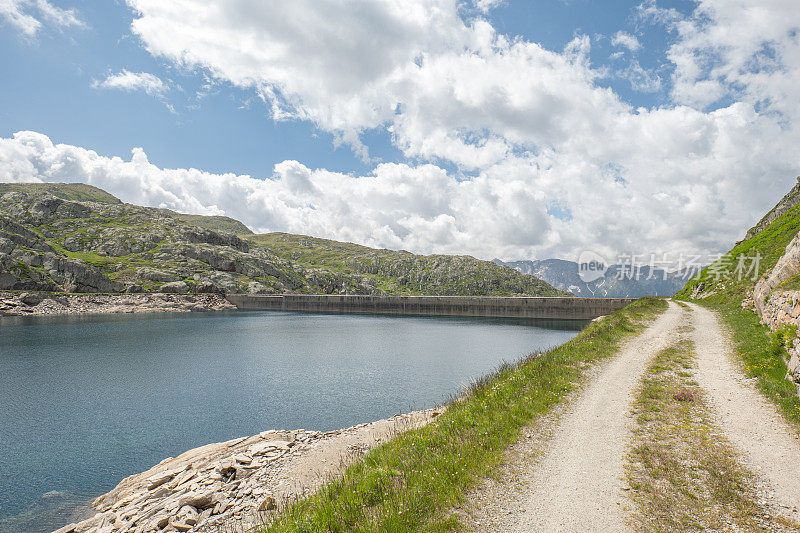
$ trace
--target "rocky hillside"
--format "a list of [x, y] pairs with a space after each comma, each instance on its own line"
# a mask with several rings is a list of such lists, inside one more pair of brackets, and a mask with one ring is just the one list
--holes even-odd
[[[771, 366], [760, 362], [748, 368], [753, 369], [767, 368], [776, 377], [785, 376], [800, 386], [800, 337], [796, 334], [800, 323], [800, 202], [800, 186], [796, 185], [746, 236], [727, 253], [686, 284], [676, 297], [701, 301], [713, 308], [720, 310], [724, 317], [736, 315], [736, 308], [741, 313], [756, 314], [759, 321], [780, 334], [779, 351], [785, 361]], [[741, 329], [746, 322], [741, 319], [735, 326]], [[770, 387], [777, 391], [780, 386], [776, 381]]]
[[746, 233], [745, 240], [753, 237], [762, 231], [775, 220], [800, 202], [800, 177], [798, 177], [797, 182], [789, 192], [752, 228]]
[[373, 283], [378, 291], [389, 294], [500, 295], [511, 294], [555, 295], [559, 293], [545, 282], [533, 276], [521, 274], [513, 269], [467, 256], [437, 255], [421, 256], [409, 252], [375, 249], [359, 245], [305, 236], [280, 233], [254, 235], [251, 240], [267, 248], [281, 258], [311, 269], [321, 266], [344, 275], [365, 277]]
[[[800, 232], [800, 205], [795, 205], [787, 209], [769, 223], [760, 228], [760, 224], [750, 230], [744, 240], [739, 242], [718, 260], [707, 267], [698, 275], [690, 280], [676, 296], [726, 303], [730, 301], [739, 302], [752, 296], [757, 283], [763, 280], [772, 279], [771, 274]], [[794, 288], [800, 283], [800, 279], [790, 276], [770, 283], [770, 290]], [[782, 261], [780, 272], [788, 272], [784, 268], [786, 261]], [[757, 267], [751, 272], [751, 267]]]
[[301, 236], [281, 234], [255, 235], [240, 222], [230, 218], [180, 214], [169, 210], [130, 205], [97, 188], [81, 184], [0, 184], [0, 289], [70, 292], [272, 293], [289, 292], [337, 294], [556, 295], [560, 292], [538, 279], [492, 263], [463, 256], [419, 256], [410, 253], [376, 249]]
[[638, 275], [629, 275], [622, 265], [610, 265], [604, 276], [591, 282], [584, 282], [579, 275], [578, 263], [559, 259], [510, 261], [506, 262], [495, 259], [496, 264], [512, 267], [521, 272], [541, 279], [558, 289], [570, 292], [580, 297], [635, 298], [649, 296], [671, 296], [685, 285], [686, 279], [679, 273], [665, 272], [659, 269], [650, 269], [647, 265], [639, 268]]

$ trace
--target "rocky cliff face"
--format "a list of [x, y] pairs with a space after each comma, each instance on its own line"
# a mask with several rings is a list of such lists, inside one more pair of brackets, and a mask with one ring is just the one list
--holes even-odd
[[[792, 290], [782, 290], [782, 285], [796, 276], [800, 273], [800, 233], [787, 246], [783, 255], [779, 258], [774, 267], [757, 281], [752, 293], [752, 304], [754, 311], [758, 313], [762, 322], [775, 331], [787, 327], [796, 329], [800, 324], [800, 291]], [[787, 377], [800, 387], [800, 338], [795, 334], [787, 348], [789, 359], [787, 363]], [[746, 300], [742, 305], [746, 306], [750, 303]]]
[[254, 249], [237, 235], [185, 223], [176, 214], [169, 211], [117, 203], [91, 201], [73, 202], [46, 193], [13, 191], [0, 195], [0, 289], [106, 293], [155, 291], [180, 293], [191, 292], [256, 292], [305, 289], [307, 284], [294, 267], [262, 249]]
[[764, 312], [767, 301], [772, 292], [779, 287], [785, 282], [800, 273], [800, 234], [798, 234], [787, 246], [783, 255], [779, 258], [774, 267], [757, 281], [753, 290], [753, 299], [755, 308], [760, 315]]
[[[285, 234], [253, 235], [243, 224], [230, 218], [180, 214], [167, 210], [125, 204], [102, 190], [80, 184], [0, 184], [0, 290], [112, 293], [126, 292], [199, 293], [259, 293], [390, 294], [557, 295], [557, 291], [539, 279], [469, 257], [445, 256], [423, 256]], [[324, 250], [336, 248], [335, 258]]]

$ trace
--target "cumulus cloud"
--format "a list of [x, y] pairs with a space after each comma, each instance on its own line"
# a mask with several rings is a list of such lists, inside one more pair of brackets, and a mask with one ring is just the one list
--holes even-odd
[[631, 51], [636, 51], [640, 49], [641, 45], [637, 38], [633, 35], [629, 33], [622, 31], [617, 31], [612, 37], [611, 41], [612, 45], [617, 46], [623, 47]]
[[164, 97], [169, 90], [169, 86], [158, 77], [150, 73], [142, 72], [131, 72], [124, 69], [118, 73], [109, 75], [101, 81], [95, 80], [91, 85], [96, 88], [123, 90], [129, 92], [138, 91], [142, 91], [151, 96], [159, 98]]
[[643, 68], [637, 60], [631, 60], [627, 67], [617, 72], [618, 77], [628, 80], [634, 90], [642, 92], [655, 92], [660, 90], [662, 86], [662, 81], [659, 75], [652, 71]]
[[65, 9], [54, 6], [46, 0], [0, 0], [0, 17], [27, 37], [34, 37], [43, 25], [42, 20], [60, 29], [71, 27], [80, 27], [85, 25], [78, 16], [75, 8]]
[[666, 24], [678, 36], [666, 55], [675, 65], [672, 93], [675, 101], [700, 108], [716, 105], [721, 101], [732, 99], [748, 102], [766, 111], [772, 111], [794, 121], [800, 119], [800, 108], [796, 105], [798, 95], [797, 88], [800, 81], [800, 14], [795, 3], [781, 0], [702, 0], [690, 17], [672, 17]]
[[[212, 79], [257, 92], [277, 120], [304, 119], [361, 150], [361, 132], [383, 127], [408, 160], [403, 164], [381, 164], [361, 177], [308, 167], [301, 161], [281, 161], [267, 179], [186, 169], [162, 169], [150, 163], [142, 150], [135, 149], [130, 160], [102, 156], [81, 147], [56, 145], [40, 133], [22, 132], [0, 142], [0, 172], [17, 180], [80, 180], [103, 187], [129, 201], [186, 211], [228, 214], [259, 230], [290, 231], [420, 252], [470, 253], [483, 258], [574, 257], [586, 247], [611, 255], [628, 251], [708, 252], [725, 250], [788, 189], [800, 166], [799, 95], [798, 15], [778, 1], [702, 0], [688, 18], [647, 1], [637, 10], [642, 20], [665, 25], [674, 37], [668, 53], [672, 100], [658, 107], [636, 109], [598, 82], [605, 75], [590, 64], [590, 38], [579, 34], [560, 51], [520, 38], [509, 40], [482, 18], [462, 18], [456, 0], [303, 0], [284, 2], [184, 0], [180, 5], [154, 0], [127, 0], [136, 12], [132, 28], [150, 53], [181, 66], [199, 70]], [[641, 90], [655, 90], [662, 79], [631, 62], [627, 78]]]
[[[435, 165], [380, 164], [368, 175], [358, 176], [310, 168], [298, 161], [279, 162], [267, 180], [236, 174], [214, 174], [195, 169], [164, 169], [150, 163], [141, 148], [133, 149], [130, 159], [103, 156], [85, 148], [53, 143], [46, 135], [25, 131], [0, 141], [0, 173], [13, 181], [80, 181], [101, 187], [129, 202], [196, 213], [223, 214], [240, 219], [256, 231], [286, 231], [424, 253], [469, 253], [478, 257], [574, 257], [587, 247], [611, 254], [632, 250], [707, 253], [736, 238], [760, 214], [752, 211], [753, 197], [770, 204], [776, 197], [772, 176], [785, 174], [792, 163], [784, 155], [792, 143], [780, 140], [770, 124], [758, 119], [753, 110], [745, 106], [704, 114], [687, 107], [622, 116], [608, 139], [618, 152], [619, 166], [610, 166], [595, 156], [607, 149], [596, 144], [566, 153], [549, 150], [537, 155], [511, 156], [466, 180]], [[556, 204], [570, 211], [571, 218], [548, 215], [548, 208]], [[760, 139], [744, 157], [739, 146], [750, 137]]]
[[474, 0], [474, 4], [477, 9], [484, 13], [488, 13], [492, 9], [496, 7], [505, 3], [505, 0]]

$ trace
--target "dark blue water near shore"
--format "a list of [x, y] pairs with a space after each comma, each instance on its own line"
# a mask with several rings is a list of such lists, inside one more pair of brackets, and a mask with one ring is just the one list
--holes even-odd
[[274, 428], [336, 429], [442, 403], [463, 385], [496, 367], [502, 360], [513, 361], [529, 353], [563, 343], [574, 336], [583, 324], [509, 320], [260, 313], [234, 313], [17, 318], [0, 318], [0, 533], [46, 531], [68, 522], [67, 509], [113, 488], [124, 477], [146, 469], [164, 458], [201, 445]]

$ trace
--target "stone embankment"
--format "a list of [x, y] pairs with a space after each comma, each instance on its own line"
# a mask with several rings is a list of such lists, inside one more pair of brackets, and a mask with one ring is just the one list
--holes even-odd
[[161, 312], [179, 312], [233, 310], [237, 308], [220, 295], [212, 294], [183, 295], [154, 293], [140, 294], [106, 295], [53, 295], [33, 293], [14, 294], [10, 293], [0, 293], [0, 316], [28, 316], [86, 314], [152, 313]]
[[[787, 327], [800, 327], [800, 291], [775, 291], [769, 295], [760, 308], [761, 322], [767, 325], [773, 331]], [[795, 334], [787, 348], [789, 359], [787, 363], [787, 377], [800, 387], [800, 338]], [[746, 298], [742, 307], [752, 305]]]
[[219, 531], [243, 531], [268, 521], [271, 514], [293, 499], [316, 490], [351, 461], [375, 446], [410, 428], [424, 426], [443, 411], [430, 409], [396, 416], [384, 420], [327, 433], [302, 430], [292, 431], [266, 431], [254, 436], [239, 438], [190, 450], [174, 458], [166, 459], [147, 471], [126, 478], [112, 491], [96, 499], [92, 505], [97, 514], [86, 520], [60, 528], [56, 533], [135, 533], [180, 532], [215, 533]]
[[796, 275], [800, 273], [800, 233], [787, 245], [784, 253], [771, 270], [756, 283], [753, 292], [753, 298], [756, 310], [762, 316], [766, 302], [773, 292], [779, 289], [782, 284]]
[[[800, 274], [800, 233], [787, 246], [784, 253], [773, 268], [757, 282], [751, 295], [744, 299], [741, 306], [752, 308], [761, 318], [761, 322], [767, 325], [773, 331], [786, 327], [800, 327], [800, 291], [790, 290], [781, 290], [781, 286], [787, 281]], [[796, 383], [800, 392], [800, 338], [795, 334], [787, 349], [789, 356], [787, 363], [787, 378]]]

